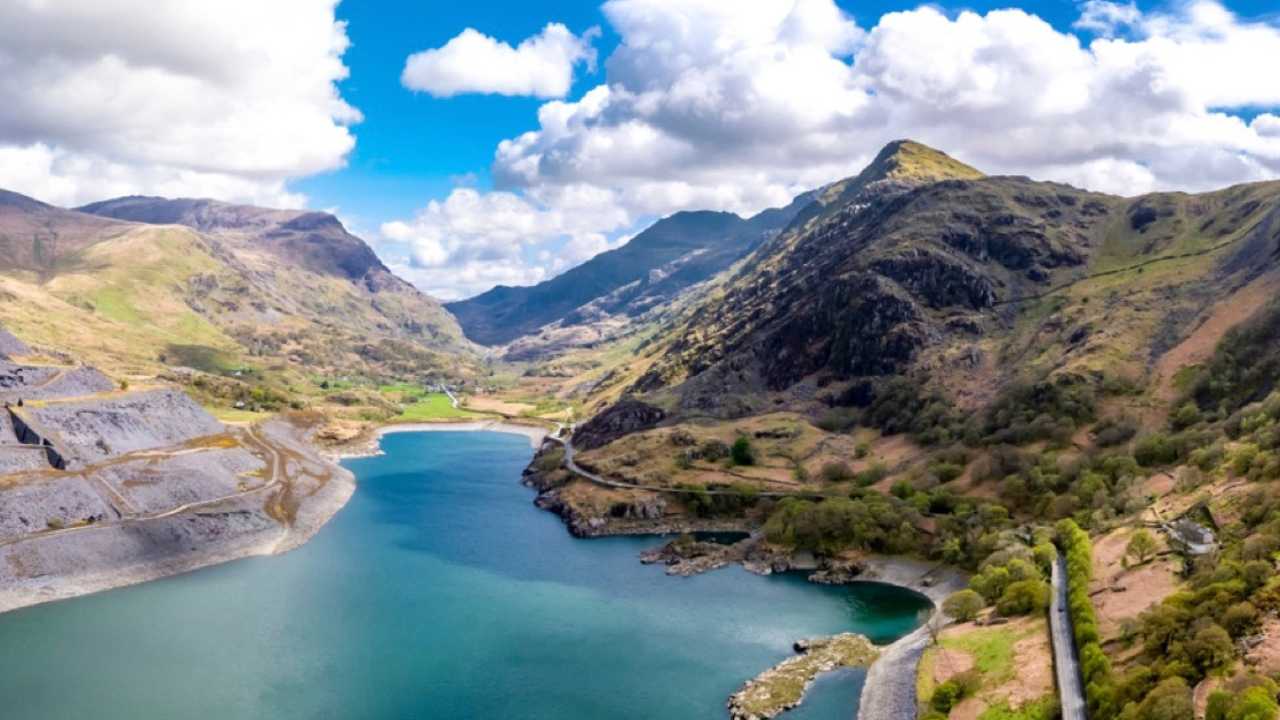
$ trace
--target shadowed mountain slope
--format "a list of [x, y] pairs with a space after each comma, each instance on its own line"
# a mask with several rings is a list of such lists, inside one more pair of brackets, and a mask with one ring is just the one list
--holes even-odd
[[807, 200], [806, 194], [785, 208], [767, 210], [747, 220], [731, 213], [706, 211], [682, 212], [660, 220], [621, 247], [601, 254], [550, 280], [531, 287], [500, 286], [474, 298], [445, 305], [457, 317], [468, 337], [477, 342], [493, 345], [505, 344], [556, 321], [575, 326], [611, 315], [636, 316], [679, 295], [684, 289], [703, 281], [730, 266], [758, 244], [787, 225]]
[[[1161, 358], [1188, 341], [1216, 307], [1280, 274], [1280, 183], [1256, 183], [1198, 195], [1167, 193], [1121, 198], [1019, 177], [989, 177], [915, 142], [891, 143], [861, 175], [825, 188], [785, 231], [763, 244], [645, 345], [644, 353], [613, 375], [634, 378], [625, 394], [662, 407], [670, 414], [739, 417], [778, 407], [809, 407], [813, 402], [870, 404], [891, 378], [901, 377], [961, 408], [985, 408], [1013, 385], [1039, 382], [1134, 387], [1173, 382], [1160, 367]], [[1252, 292], [1235, 302], [1242, 320], [1266, 293]]]

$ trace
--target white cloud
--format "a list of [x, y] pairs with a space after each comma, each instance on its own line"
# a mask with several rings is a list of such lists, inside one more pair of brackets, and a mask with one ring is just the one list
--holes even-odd
[[[761, 0], [745, 3], [716, 0], [608, 0], [602, 10], [622, 42], [605, 63], [607, 80], [575, 100], [548, 101], [539, 109], [536, 129], [499, 143], [491, 169], [499, 194], [527, 202], [545, 216], [565, 215], [568, 187], [597, 203], [590, 216], [576, 219], [571, 233], [551, 222], [535, 244], [544, 249], [573, 236], [574, 259], [604, 245], [587, 240], [593, 233], [613, 238], [645, 219], [692, 207], [747, 213], [786, 203], [797, 192], [855, 173], [889, 140], [907, 136], [938, 147], [988, 172], [1024, 174], [1122, 194], [1168, 189], [1200, 190], [1280, 175], [1280, 118], [1264, 113], [1247, 123], [1229, 110], [1280, 106], [1280, 75], [1258, 58], [1280, 57], [1280, 28], [1270, 23], [1241, 21], [1215, 1], [1194, 0], [1168, 12], [1141, 14], [1133, 4], [1087, 3], [1078, 24], [1088, 35], [1058, 29], [1019, 9], [947, 15], [931, 7], [883, 15], [874, 27], [861, 28], [829, 0]], [[556, 263], [526, 252], [523, 266], [555, 273]], [[476, 194], [473, 212], [487, 213], [483, 194]], [[484, 246], [483, 232], [459, 242]], [[454, 231], [437, 222], [442, 238]]]
[[487, 290], [495, 284], [531, 284], [580, 263], [610, 246], [606, 234], [633, 222], [612, 197], [589, 186], [559, 187], [546, 200], [504, 192], [483, 193], [471, 188], [455, 188], [444, 201], [432, 201], [410, 221], [391, 221], [382, 225], [380, 250], [393, 257], [392, 264], [404, 268], [405, 274], [427, 292], [444, 299], [455, 299]]
[[66, 0], [19, 1], [0, 4], [0, 128], [0, 186], [61, 204], [77, 204], [124, 193], [204, 196], [282, 206], [299, 206], [306, 199], [287, 189], [288, 180], [340, 167], [356, 141], [347, 127], [361, 116], [339, 96], [335, 83], [348, 75], [341, 58], [348, 45], [344, 24], [334, 19], [335, 0], [299, 0], [285, 4], [238, 0], [211, 5], [195, 0], [156, 3], [139, 0], [105, 0], [91, 4]]
[[1142, 18], [1142, 14], [1133, 1], [1123, 4], [1106, 0], [1089, 0], [1084, 3], [1081, 17], [1074, 23], [1073, 27], [1106, 36], [1113, 36], [1122, 29], [1137, 24]]
[[575, 66], [585, 63], [593, 72], [597, 57], [591, 41], [600, 33], [597, 27], [577, 37], [562, 24], [550, 23], [538, 34], [528, 38], [515, 47], [468, 28], [440, 48], [422, 51], [408, 56], [400, 81], [407, 88], [440, 97], [448, 97], [465, 93], [488, 93], [512, 96], [532, 96], [542, 98], [560, 98], [567, 95], [572, 85]]

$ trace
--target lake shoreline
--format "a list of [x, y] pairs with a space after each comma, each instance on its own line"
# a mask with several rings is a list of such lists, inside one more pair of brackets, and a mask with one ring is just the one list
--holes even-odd
[[518, 423], [507, 419], [470, 419], [453, 421], [447, 420], [405, 423], [390, 423], [377, 426], [360, 438], [326, 449], [325, 454], [336, 462], [343, 460], [383, 455], [380, 445], [381, 438], [390, 434], [420, 432], [491, 432], [520, 435], [528, 439], [535, 452], [552, 432], [542, 425]]

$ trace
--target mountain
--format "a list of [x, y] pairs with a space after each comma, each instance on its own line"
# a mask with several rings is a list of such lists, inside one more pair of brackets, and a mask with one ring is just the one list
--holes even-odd
[[[912, 376], [964, 408], [986, 407], [1004, 389], [1022, 381], [1145, 383], [1157, 361], [1195, 330], [1195, 321], [1264, 274], [1275, 274], [1280, 219], [1280, 182], [1248, 185], [1200, 195], [1166, 193], [1125, 199], [1017, 177], [989, 177], [913, 142], [890, 144], [863, 174], [826, 188], [786, 231], [756, 250], [722, 286], [656, 342], [652, 361], [630, 389], [676, 411], [738, 416], [813, 395], [815, 387], [852, 382], [867, 397], [890, 376]], [[1257, 303], [1236, 303], [1242, 313]]]
[[76, 210], [59, 208], [7, 191], [0, 198], [0, 292], [0, 318], [19, 335], [38, 345], [72, 352], [119, 375], [152, 375], [174, 366], [268, 382], [285, 393], [326, 376], [398, 378], [468, 374], [471, 349], [453, 318], [437, 303], [391, 273], [363, 241], [347, 232], [338, 219], [326, 213], [267, 209], [202, 200], [129, 197], [95, 203]]
[[678, 296], [684, 289], [707, 279], [731, 265], [772, 234], [786, 226], [809, 199], [805, 194], [785, 208], [770, 209], [748, 219], [727, 212], [682, 212], [660, 220], [621, 247], [601, 254], [554, 278], [531, 287], [499, 286], [472, 299], [446, 304], [446, 308], [456, 316], [468, 338], [486, 345], [503, 345], [557, 321], [566, 326], [582, 325], [614, 315], [635, 317]]

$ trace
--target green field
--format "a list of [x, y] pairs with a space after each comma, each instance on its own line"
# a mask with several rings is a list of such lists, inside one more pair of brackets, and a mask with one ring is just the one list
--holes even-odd
[[432, 393], [424, 396], [416, 402], [405, 406], [404, 411], [394, 420], [405, 422], [426, 421], [446, 419], [481, 418], [490, 416], [453, 407], [448, 396], [442, 393]]

